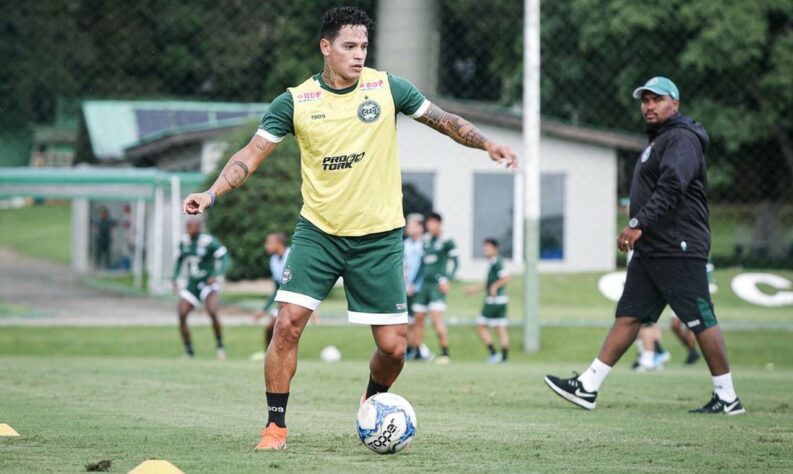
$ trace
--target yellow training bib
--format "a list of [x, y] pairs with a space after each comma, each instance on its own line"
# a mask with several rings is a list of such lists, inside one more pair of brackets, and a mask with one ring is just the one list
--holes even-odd
[[293, 99], [294, 108], [293, 117], [295, 134], [301, 153], [302, 187], [303, 206], [300, 214], [328, 234], [340, 236], [359, 236], [386, 231], [401, 227], [405, 224], [402, 208], [401, 174], [396, 141], [396, 113], [387, 73], [364, 67], [356, 88], [351, 92], [339, 94], [323, 89], [318, 81], [312, 77], [300, 85], [289, 89]]

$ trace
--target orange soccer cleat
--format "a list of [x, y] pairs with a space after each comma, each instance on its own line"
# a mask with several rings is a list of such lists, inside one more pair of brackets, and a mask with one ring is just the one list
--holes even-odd
[[274, 423], [269, 423], [266, 428], [262, 430], [260, 434], [263, 437], [254, 450], [278, 450], [285, 449], [288, 430], [284, 426], [284, 428], [278, 426]]

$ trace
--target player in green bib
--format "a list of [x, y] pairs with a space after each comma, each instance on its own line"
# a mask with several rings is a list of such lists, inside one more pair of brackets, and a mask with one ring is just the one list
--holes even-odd
[[355, 7], [339, 7], [326, 11], [320, 33], [319, 48], [324, 60], [323, 72], [311, 76], [275, 99], [252, 140], [230, 158], [208, 191], [189, 195], [182, 205], [187, 214], [197, 214], [212, 206], [217, 198], [243, 184], [287, 135], [293, 133], [300, 148], [303, 204], [276, 299], [280, 304], [273, 338], [265, 357], [265, 380], [268, 409], [267, 423], [256, 450], [284, 449], [287, 432], [285, 417], [291, 381], [296, 371], [298, 342], [310, 317], [341, 276], [344, 282], [350, 323], [370, 325], [376, 347], [369, 364], [370, 376], [363, 398], [388, 390], [403, 369], [406, 344], [407, 308], [403, 269], [402, 228], [405, 224], [402, 207], [401, 174], [396, 136], [397, 114], [402, 113], [469, 147], [486, 150], [492, 160], [514, 168], [518, 160], [509, 147], [490, 141], [470, 123], [433, 105], [407, 80], [365, 66], [372, 22], [365, 12]]
[[442, 217], [437, 213], [433, 212], [428, 214], [425, 221], [427, 232], [423, 238], [423, 255], [419, 269], [415, 278], [414, 285], [421, 281], [421, 287], [412, 300], [412, 310], [414, 314], [415, 322], [412, 345], [419, 348], [423, 341], [425, 316], [429, 311], [433, 326], [438, 336], [441, 353], [435, 362], [441, 364], [448, 364], [450, 355], [449, 350], [448, 332], [443, 318], [446, 307], [445, 299], [449, 288], [449, 282], [454, 280], [459, 264], [458, 257], [459, 253], [453, 240], [446, 236], [442, 235]]
[[[225, 353], [219, 316], [219, 296], [220, 284], [218, 280], [228, 269], [230, 261], [226, 247], [215, 237], [207, 233], [203, 233], [201, 219], [191, 218], [186, 225], [187, 232], [182, 235], [172, 278], [174, 290], [180, 295], [178, 310], [181, 336], [185, 347], [186, 356], [193, 357], [194, 353], [187, 318], [192, 309], [204, 305], [211, 319], [216, 340], [216, 357], [221, 360], [225, 358]], [[184, 265], [186, 268], [187, 282], [184, 288], [178, 288], [178, 279]]]
[[[506, 286], [510, 280], [510, 276], [504, 267], [503, 261], [499, 253], [499, 242], [491, 237], [484, 241], [483, 252], [489, 264], [486, 282], [484, 285], [474, 285], [466, 289], [466, 294], [470, 294], [484, 290], [485, 294], [484, 303], [480, 314], [476, 320], [478, 334], [488, 350], [489, 354], [488, 363], [499, 363], [506, 362], [508, 357], [509, 343], [507, 328], [507, 311], [508, 297], [506, 291]], [[498, 333], [501, 350], [500, 354], [495, 350], [492, 337], [488, 329], [494, 327]]]

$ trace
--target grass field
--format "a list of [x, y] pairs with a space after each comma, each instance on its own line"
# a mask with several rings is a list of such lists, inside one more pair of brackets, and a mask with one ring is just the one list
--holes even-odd
[[65, 263], [70, 262], [71, 252], [71, 207], [67, 204], [59, 205], [52, 204], [41, 206], [34, 206], [17, 209], [6, 209], [0, 210], [0, 246], [4, 246], [33, 257]]
[[[610, 324], [614, 314], [615, 304], [600, 293], [596, 285], [602, 273], [541, 274], [540, 283], [540, 315], [543, 322], [561, 324], [575, 322], [586, 324]], [[790, 307], [763, 307], [751, 304], [741, 299], [731, 291], [730, 282], [736, 274], [745, 271], [737, 268], [716, 269], [715, 277], [720, 289], [713, 297], [717, 315], [721, 322], [742, 325], [761, 325], [766, 323], [783, 324], [793, 326], [793, 312]], [[447, 300], [448, 306], [447, 316], [451, 321], [472, 322], [481, 310], [482, 294], [464, 295], [465, 282], [457, 282], [452, 284]], [[334, 318], [346, 318], [346, 301], [343, 289], [336, 288], [320, 307], [321, 314]], [[522, 284], [520, 276], [514, 276], [507, 290], [510, 297], [509, 316], [514, 321], [520, 321], [522, 312]], [[223, 293], [225, 303], [243, 303], [252, 308], [257, 308], [267, 299], [264, 295]], [[793, 280], [793, 271], [775, 270], [768, 272]], [[767, 291], [772, 294], [779, 290], [761, 288], [761, 291]], [[764, 270], [751, 270], [760, 272]]]
[[[257, 453], [252, 450], [265, 417], [261, 364], [246, 361], [243, 356], [257, 348], [261, 334], [256, 327], [237, 327], [226, 330], [230, 360], [221, 363], [211, 360], [211, 337], [208, 327], [194, 330], [199, 359], [179, 360], [176, 328], [1, 328], [0, 338], [0, 420], [20, 431], [21, 438], [0, 438], [0, 472], [80, 472], [86, 463], [112, 459], [112, 472], [126, 472], [147, 458], [166, 458], [186, 472], [521, 472], [532, 471], [669, 472], [692, 471], [786, 471], [793, 462], [793, 358], [791, 333], [755, 332], [727, 333], [737, 388], [750, 414], [741, 418], [690, 416], [685, 410], [705, 403], [711, 385], [704, 365], [685, 369], [674, 361], [665, 372], [635, 375], [620, 363], [601, 390], [598, 409], [589, 413], [566, 404], [545, 387], [541, 377], [547, 373], [567, 374], [584, 368], [601, 341], [603, 330], [592, 328], [552, 328], [543, 332], [544, 351], [535, 355], [515, 353], [511, 363], [494, 367], [479, 362], [485, 354], [470, 328], [452, 328], [454, 363], [447, 367], [410, 363], [393, 390], [411, 400], [418, 414], [418, 435], [413, 445], [397, 456], [380, 456], [366, 450], [355, 437], [354, 417], [367, 374], [365, 359], [372, 345], [366, 328], [310, 326], [301, 344], [301, 362], [289, 406], [290, 445], [286, 452]], [[328, 342], [339, 346], [345, 359], [336, 365], [320, 362], [315, 356]]]

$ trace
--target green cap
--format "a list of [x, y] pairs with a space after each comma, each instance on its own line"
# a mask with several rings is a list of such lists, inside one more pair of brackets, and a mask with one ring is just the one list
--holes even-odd
[[666, 95], [675, 100], [679, 100], [680, 98], [679, 90], [672, 80], [661, 76], [657, 76], [648, 80], [643, 86], [636, 88], [633, 92], [633, 99], [640, 99], [643, 91], [649, 91], [662, 96]]

